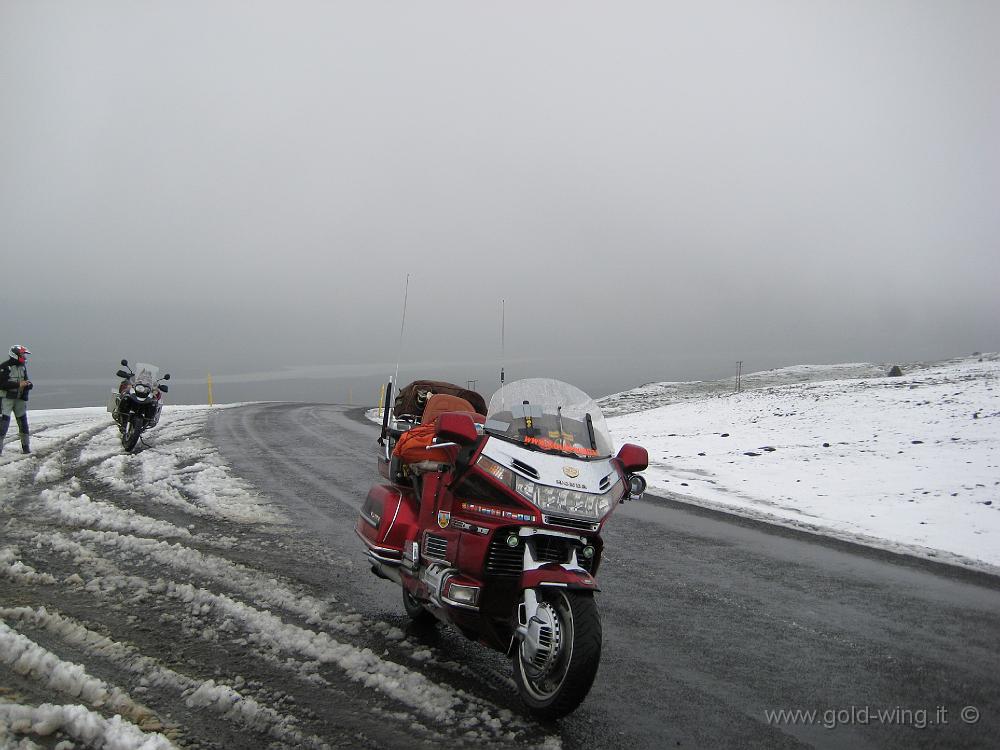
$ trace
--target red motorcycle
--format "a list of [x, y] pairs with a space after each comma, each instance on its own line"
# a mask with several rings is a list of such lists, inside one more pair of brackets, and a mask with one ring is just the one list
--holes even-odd
[[[512, 657], [515, 683], [529, 712], [541, 719], [554, 719], [570, 713], [584, 700], [596, 677], [601, 651], [601, 622], [594, 598], [603, 547], [601, 530], [618, 503], [641, 497], [647, 483], [637, 473], [648, 466], [646, 449], [626, 443], [615, 456], [603, 415], [594, 400], [572, 385], [549, 379], [527, 379], [508, 384], [494, 394], [484, 417], [471, 406], [432, 417], [435, 396], [428, 401], [422, 422], [401, 416], [384, 421], [380, 471], [390, 482], [373, 486], [363, 506], [356, 528], [377, 576], [401, 584], [404, 609], [414, 621], [440, 621], [454, 626], [466, 636]], [[428, 435], [424, 456], [414, 453], [420, 432]], [[395, 450], [406, 442], [408, 452]]]

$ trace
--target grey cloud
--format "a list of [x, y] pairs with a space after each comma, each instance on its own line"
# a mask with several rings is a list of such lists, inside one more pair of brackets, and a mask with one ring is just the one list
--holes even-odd
[[[716, 377], [742, 358], [753, 370], [799, 362], [920, 359], [998, 348], [1000, 195], [1000, 55], [994, 41], [1000, 9], [990, 4], [587, 3], [520, 6], [455, 3], [35, 3], [0, 5], [0, 237], [4, 253], [3, 333], [35, 349], [35, 378], [52, 381], [99, 379], [122, 357], [156, 360], [179, 377], [176, 399], [203, 399], [197, 382], [211, 370], [246, 397], [343, 399], [356, 389], [372, 393], [397, 355], [403, 278], [412, 274], [402, 372], [495, 384], [499, 361], [499, 299], [506, 299], [509, 375], [553, 374], [601, 394], [652, 380]], [[306, 379], [248, 380], [248, 374], [333, 366], [326, 388]], [[50, 396], [51, 405], [92, 397]]]

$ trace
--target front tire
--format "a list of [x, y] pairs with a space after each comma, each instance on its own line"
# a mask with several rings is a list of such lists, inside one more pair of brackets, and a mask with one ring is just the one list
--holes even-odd
[[575, 710], [587, 696], [595, 678], [599, 664], [602, 640], [602, 629], [599, 615], [592, 593], [560, 590], [539, 591], [539, 600], [552, 624], [551, 652], [530, 654], [526, 644], [522, 641], [514, 653], [514, 677], [521, 699], [534, 717], [544, 720], [558, 719]]
[[128, 453], [133, 451], [139, 439], [141, 431], [142, 420], [141, 416], [135, 415], [130, 418], [126, 424], [125, 429], [122, 435], [122, 442], [123, 446]]

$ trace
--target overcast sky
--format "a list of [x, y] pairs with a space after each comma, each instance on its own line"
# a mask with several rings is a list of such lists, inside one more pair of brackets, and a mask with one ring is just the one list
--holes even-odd
[[[2, 343], [30, 346], [36, 380], [103, 377], [123, 357], [156, 361], [182, 380], [318, 365], [344, 365], [358, 390], [372, 390], [397, 359], [404, 278], [411, 275], [401, 377], [478, 378], [485, 393], [494, 389], [500, 356], [500, 300], [505, 298], [507, 377], [554, 375], [601, 395], [649, 381], [706, 378], [787, 364], [933, 359], [1000, 347], [1000, 4], [988, 1], [732, 2], [53, 2], [0, 0], [0, 214]], [[323, 397], [287, 381], [271, 383], [259, 398]], [[344, 400], [339, 384], [327, 400]]]

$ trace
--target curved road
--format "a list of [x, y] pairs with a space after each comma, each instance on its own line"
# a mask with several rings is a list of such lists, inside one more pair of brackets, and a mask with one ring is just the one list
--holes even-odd
[[[996, 747], [1000, 732], [1000, 580], [697, 509], [667, 499], [648, 497], [619, 508], [606, 533], [606, 556], [600, 573], [604, 652], [595, 686], [581, 709], [544, 732], [560, 734], [564, 748], [835, 747], [869, 748]], [[294, 518], [304, 538], [334, 548], [351, 561], [351, 567], [325, 572], [303, 560], [302, 581], [323, 585], [363, 613], [397, 624], [402, 622], [398, 588], [371, 575], [353, 529], [358, 508], [377, 477], [373, 448], [378, 430], [355, 408], [324, 404], [273, 403], [217, 411], [210, 422], [212, 438], [235, 470]], [[426, 637], [470, 666], [483, 680], [469, 688], [496, 704], [518, 710], [505, 660], [444, 627]], [[779, 716], [768, 712], [797, 710], [816, 712]]]

